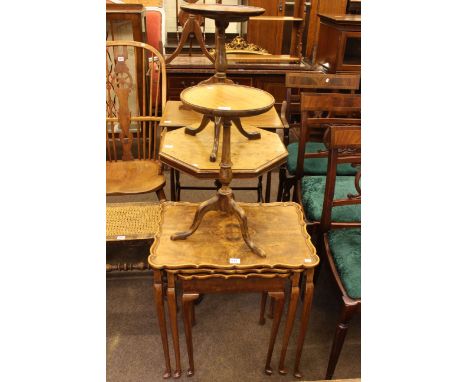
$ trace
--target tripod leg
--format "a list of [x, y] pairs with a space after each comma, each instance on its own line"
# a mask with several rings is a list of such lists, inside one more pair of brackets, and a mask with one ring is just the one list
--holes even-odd
[[199, 226], [201, 222], [203, 217], [207, 212], [215, 210], [218, 208], [218, 203], [219, 197], [217, 193], [215, 196], [204, 202], [200, 204], [197, 210], [192, 224], [188, 231], [182, 232], [178, 232], [172, 235], [171, 236], [171, 240], [181, 240], [185, 239], [191, 235], [196, 231]]
[[191, 17], [189, 17], [184, 25], [179, 43], [176, 49], [171, 55], [170, 57], [166, 59], [166, 65], [170, 63], [177, 55], [179, 55], [182, 50], [185, 43], [186, 42], [189, 35], [192, 32], [193, 28], [193, 24], [194, 22]]
[[219, 139], [221, 126], [221, 118], [219, 117], [215, 117], [214, 136], [213, 148], [212, 151], [210, 155], [210, 161], [215, 163], [216, 159], [218, 150], [219, 143]]
[[206, 128], [206, 127], [210, 121], [210, 117], [206, 115], [203, 115], [203, 118], [201, 122], [199, 127], [194, 129], [195, 128], [185, 127], [185, 133], [190, 135], [194, 136]]
[[256, 254], [261, 257], [266, 257], [265, 253], [262, 249], [255, 245], [251, 239], [248, 231], [247, 218], [243, 209], [236, 203], [234, 199], [231, 199], [230, 202], [231, 207], [234, 214], [236, 216], [240, 223], [241, 232], [244, 240], [248, 247]]
[[240, 118], [232, 118], [232, 121], [237, 128], [241, 134], [250, 140], [254, 140], [262, 138], [260, 132], [248, 132], [243, 128], [241, 123]]
[[213, 63], [215, 62], [215, 58], [209, 53], [206, 47], [201, 29], [198, 23], [196, 23], [193, 28], [193, 32], [197, 40], [204, 55]]

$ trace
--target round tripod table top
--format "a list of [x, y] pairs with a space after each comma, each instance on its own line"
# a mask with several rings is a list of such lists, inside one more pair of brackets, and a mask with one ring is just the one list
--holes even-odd
[[227, 21], [244, 21], [251, 17], [260, 15], [264, 13], [265, 9], [258, 7], [238, 5], [209, 4], [208, 4], [184, 4], [179, 7], [185, 11], [192, 14], [201, 15], [207, 18], [214, 19], [224, 19]]
[[181, 102], [195, 111], [209, 116], [230, 117], [245, 117], [258, 115], [264, 113], [273, 107], [275, 100], [271, 94], [260, 89], [241, 85], [221, 83], [215, 84], [204, 84], [186, 88], [180, 95]]

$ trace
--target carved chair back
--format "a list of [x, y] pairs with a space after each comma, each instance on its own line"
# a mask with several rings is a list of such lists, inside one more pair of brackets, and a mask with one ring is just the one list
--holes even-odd
[[300, 94], [303, 90], [319, 92], [336, 93], [349, 93], [353, 94], [360, 89], [360, 74], [329, 74], [304, 72], [298, 72], [294, 73], [287, 73], [285, 79], [286, 95], [286, 99], [283, 103], [282, 108], [282, 113], [283, 123], [290, 128], [300, 127], [299, 117], [300, 115]]
[[[328, 159], [326, 181], [321, 219], [320, 225], [323, 233], [335, 228], [360, 227], [361, 222], [351, 222], [341, 223], [332, 221], [332, 211], [333, 207], [356, 204], [361, 204], [361, 185], [360, 187], [361, 171], [360, 167], [361, 161], [361, 126], [353, 126], [349, 125], [341, 126], [335, 125], [328, 128], [325, 134], [324, 140], [328, 151], [327, 155]], [[357, 169], [354, 179], [355, 192], [350, 190], [346, 198], [336, 199], [334, 198], [337, 173], [337, 165], [344, 163], [349, 163]]]
[[166, 70], [164, 58], [154, 47], [140, 42], [130, 41], [106, 41], [106, 145], [107, 161], [114, 161], [121, 160], [126, 161], [135, 159], [144, 160], [157, 160], [159, 155], [160, 133], [158, 127], [166, 100]]
[[296, 173], [297, 179], [301, 179], [304, 175], [304, 160], [310, 158], [322, 158], [327, 156], [326, 151], [306, 153], [306, 144], [310, 141], [323, 141], [326, 129], [331, 125], [345, 125], [360, 126], [361, 122], [360, 116], [361, 102], [361, 96], [357, 94], [325, 93], [301, 93], [301, 127], [299, 139]]

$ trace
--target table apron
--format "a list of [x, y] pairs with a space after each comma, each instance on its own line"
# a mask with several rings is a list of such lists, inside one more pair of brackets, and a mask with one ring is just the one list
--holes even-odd
[[289, 277], [276, 277], [270, 278], [252, 277], [247, 279], [243, 278], [217, 278], [201, 279], [183, 280], [179, 279], [183, 293], [236, 293], [261, 292], [265, 291], [272, 292], [283, 292]]

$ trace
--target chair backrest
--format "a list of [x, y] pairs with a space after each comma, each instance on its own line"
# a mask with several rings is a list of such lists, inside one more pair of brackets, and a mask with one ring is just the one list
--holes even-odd
[[326, 152], [320, 153], [306, 153], [306, 144], [310, 141], [323, 141], [326, 130], [330, 125], [345, 125], [360, 126], [361, 122], [360, 116], [361, 104], [361, 96], [357, 94], [325, 93], [301, 93], [301, 127], [299, 139], [298, 152], [296, 171], [296, 176], [299, 180], [304, 174], [304, 160], [310, 158], [322, 158], [327, 156]]
[[360, 74], [328, 74], [309, 72], [286, 73], [285, 84], [286, 90], [285, 117], [290, 127], [299, 127], [301, 122], [296, 122], [292, 116], [300, 114], [300, 92], [305, 89], [309, 92], [313, 91], [328, 92], [354, 93], [360, 89]]
[[163, 56], [152, 46], [140, 42], [130, 41], [106, 41], [106, 126], [107, 160], [112, 161], [123, 160], [144, 159], [157, 160], [159, 155], [160, 133], [158, 127], [166, 100], [166, 69]]
[[[332, 222], [332, 211], [333, 207], [356, 204], [361, 204], [361, 185], [360, 187], [361, 171], [360, 167], [361, 161], [361, 127], [348, 125], [344, 126], [335, 125], [328, 128], [324, 138], [328, 153], [327, 154], [328, 159], [326, 181], [321, 219], [320, 225], [323, 232], [327, 232], [331, 228], [359, 227], [361, 222], [348, 222], [344, 223]], [[334, 199], [337, 170], [337, 165], [344, 163], [350, 163], [359, 169], [354, 177], [354, 184], [355, 190], [350, 190], [346, 198]]]

